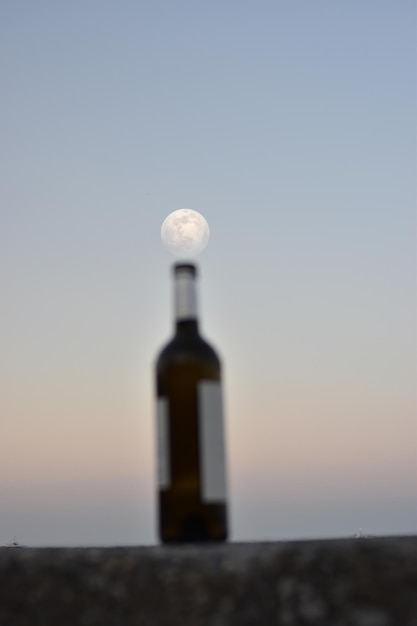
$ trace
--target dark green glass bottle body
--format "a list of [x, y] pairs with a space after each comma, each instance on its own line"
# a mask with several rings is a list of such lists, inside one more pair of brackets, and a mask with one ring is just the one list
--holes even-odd
[[197, 318], [177, 320], [174, 338], [160, 351], [156, 366], [158, 450], [158, 501], [159, 535], [162, 543], [223, 541], [227, 539], [227, 521], [226, 488], [221, 387], [221, 363], [215, 351], [199, 334]]

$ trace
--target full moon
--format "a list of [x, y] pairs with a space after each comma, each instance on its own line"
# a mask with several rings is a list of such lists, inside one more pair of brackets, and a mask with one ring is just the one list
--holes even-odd
[[208, 223], [204, 217], [197, 211], [187, 208], [183, 208], [175, 211], [168, 215], [164, 221], [161, 228], [161, 238], [167, 250], [175, 256], [188, 257], [194, 256], [203, 250], [206, 246], [208, 242], [210, 234]]

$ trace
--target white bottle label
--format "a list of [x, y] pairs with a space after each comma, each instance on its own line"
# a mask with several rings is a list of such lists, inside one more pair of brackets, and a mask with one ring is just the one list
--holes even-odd
[[226, 480], [225, 453], [224, 436], [222, 390], [219, 382], [206, 380], [201, 382], [198, 387], [199, 421], [200, 460], [202, 476], [202, 491], [201, 496], [204, 501], [225, 501], [227, 493]]
[[170, 469], [169, 436], [168, 405], [168, 399], [165, 397], [159, 397], [157, 400], [157, 447], [158, 469], [158, 485], [160, 489], [165, 489], [169, 487], [171, 482]]

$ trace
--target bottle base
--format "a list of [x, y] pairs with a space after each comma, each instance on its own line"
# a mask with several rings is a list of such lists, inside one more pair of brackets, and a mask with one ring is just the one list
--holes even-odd
[[201, 516], [195, 515], [191, 515], [185, 518], [178, 533], [174, 534], [170, 534], [161, 530], [160, 536], [163, 543], [217, 543], [227, 541], [227, 534], [224, 530], [215, 535], [211, 532], [209, 532], [205, 521]]

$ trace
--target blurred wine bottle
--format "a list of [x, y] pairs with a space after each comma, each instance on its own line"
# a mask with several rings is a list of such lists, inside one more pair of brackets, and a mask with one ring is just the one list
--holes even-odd
[[223, 541], [227, 539], [226, 469], [221, 378], [221, 364], [215, 349], [200, 336], [198, 321], [196, 286], [196, 265], [189, 263], [177, 263], [174, 267], [175, 332], [173, 338], [160, 352], [156, 366], [157, 421], [159, 535], [162, 542], [196, 542]]

